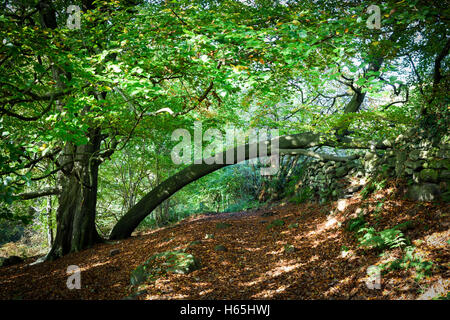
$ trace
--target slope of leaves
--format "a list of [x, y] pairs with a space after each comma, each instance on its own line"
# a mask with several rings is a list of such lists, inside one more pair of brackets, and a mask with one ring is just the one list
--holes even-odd
[[[137, 299], [419, 299], [429, 299], [447, 293], [449, 286], [449, 227], [448, 218], [449, 206], [389, 199], [387, 194], [378, 193], [365, 200], [356, 197], [347, 201], [344, 211], [337, 210], [337, 202], [325, 205], [305, 204], [278, 204], [269, 210], [275, 213], [269, 217], [263, 217], [265, 210], [197, 216], [183, 221], [176, 225], [147, 232], [119, 242], [98, 245], [88, 250], [68, 255], [56, 261], [31, 266], [24, 264], [2, 268], [0, 275], [0, 299], [122, 299], [138, 291]], [[380, 255], [378, 251], [359, 247], [355, 234], [346, 228], [348, 221], [363, 213], [368, 224], [375, 226], [376, 230], [383, 230], [410, 221], [402, 231], [405, 236], [416, 247], [415, 256], [419, 255], [425, 260], [433, 262], [433, 266], [427, 276], [418, 282], [414, 268], [394, 268], [382, 274], [380, 290], [369, 289], [366, 285], [368, 266], [382, 265], [402, 258], [401, 248], [395, 248]], [[130, 285], [130, 273], [152, 255], [167, 251], [182, 250], [201, 260], [201, 268], [189, 274], [168, 273], [137, 288]], [[70, 290], [66, 288], [67, 275], [66, 270], [69, 265], [78, 265], [81, 269], [81, 290]], [[220, 252], [213, 249], [221, 244], [228, 249]], [[228, 228], [220, 229], [216, 227], [218, 223], [229, 224]], [[120, 253], [113, 256], [109, 254], [112, 249], [119, 249]], [[379, 210], [380, 197], [384, 199], [383, 210]]]

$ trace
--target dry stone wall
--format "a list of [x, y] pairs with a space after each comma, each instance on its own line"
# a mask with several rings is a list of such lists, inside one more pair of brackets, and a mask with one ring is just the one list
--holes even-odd
[[407, 185], [406, 197], [412, 200], [423, 201], [450, 201], [449, 185], [450, 181], [450, 139], [447, 135], [439, 141], [432, 141], [425, 137], [425, 132], [415, 129], [404, 135], [400, 135], [395, 139], [383, 141], [384, 150], [372, 148], [355, 160], [343, 162], [316, 160], [309, 162], [304, 174], [299, 184], [299, 188], [309, 188], [314, 197], [322, 202], [324, 201], [350, 197], [356, 192], [365, 187], [369, 181], [377, 179], [402, 178]]

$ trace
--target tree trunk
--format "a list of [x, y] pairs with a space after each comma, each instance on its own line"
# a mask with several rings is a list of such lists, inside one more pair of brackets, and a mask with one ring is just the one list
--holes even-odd
[[51, 247], [53, 244], [53, 235], [52, 216], [52, 198], [50, 195], [47, 199], [47, 208], [46, 212], [47, 218], [47, 241], [49, 246]]
[[[99, 162], [94, 159], [100, 149], [100, 130], [90, 128], [87, 135], [89, 142], [85, 145], [77, 146], [72, 143], [67, 142], [59, 161], [59, 165], [64, 168], [59, 174], [58, 180], [61, 191], [59, 195], [59, 206], [56, 213], [57, 231], [51, 250], [46, 256], [46, 260], [53, 260], [70, 252], [78, 251], [100, 241], [100, 237], [96, 231], [95, 222], [98, 170]], [[41, 0], [37, 7], [40, 13], [41, 25], [45, 28], [57, 29], [56, 9], [49, 0]], [[62, 72], [57, 65], [52, 65], [52, 72], [57, 88], [65, 88], [60, 78]], [[83, 1], [84, 8], [91, 8], [93, 0], [87, 0]], [[61, 101], [55, 101], [60, 109], [62, 105]], [[83, 112], [89, 112], [88, 105]]]
[[[205, 160], [205, 163], [199, 164], [192, 164], [159, 184], [151, 191], [147, 194], [118, 221], [112, 230], [109, 239], [114, 240], [128, 238], [134, 230], [146, 216], [147, 216], [159, 205], [183, 187], [199, 179], [204, 176], [229, 165], [226, 160], [226, 154], [230, 151], [226, 150], [218, 155], [222, 158], [222, 164], [207, 164], [212, 158]], [[336, 147], [338, 143], [332, 139], [319, 134], [307, 132], [298, 134], [282, 136], [266, 142], [267, 146], [267, 155], [271, 155], [271, 144], [278, 139], [278, 147], [281, 154], [299, 154], [303, 151], [307, 152], [307, 156], [313, 156], [321, 158], [327, 158], [339, 161], [345, 161], [353, 159], [354, 157], [345, 157], [327, 156], [304, 150], [312, 147], [329, 146]], [[369, 147], [365, 144], [361, 144], [347, 137], [341, 137], [339, 144], [341, 147], [355, 149], [361, 148], [364, 149]], [[238, 161], [248, 160], [256, 157], [254, 154], [250, 154], [250, 144], [233, 148], [233, 152], [236, 161], [237, 149], [244, 147], [244, 158]], [[378, 143], [373, 146], [380, 149], [384, 149], [387, 147], [381, 143]], [[259, 143], [255, 145], [259, 155]], [[234, 161], [233, 164], [238, 162]]]
[[68, 158], [73, 162], [66, 165], [59, 179], [62, 189], [59, 199], [59, 206], [56, 213], [57, 230], [53, 245], [51, 250], [47, 256], [46, 260], [53, 260], [66, 254], [88, 248], [102, 240], [97, 232], [95, 224], [95, 218], [97, 197], [98, 173], [99, 162], [94, 158], [100, 147], [100, 131], [96, 128], [88, 133], [89, 141], [86, 145], [78, 146], [68, 144], [60, 161], [67, 163]]
[[[120, 219], [114, 227], [110, 235], [110, 239], [121, 239], [129, 237], [134, 230], [146, 216], [150, 214], [161, 203], [183, 187], [196, 180], [223, 167], [230, 165], [226, 163], [226, 157], [227, 151], [221, 153], [222, 164], [212, 163], [214, 164], [192, 164], [161, 183], [145, 196]], [[272, 141], [278, 140], [278, 145], [280, 149], [291, 149], [306, 148], [323, 145], [326, 141], [320, 139], [320, 134], [307, 133], [279, 137], [267, 142], [267, 156], [271, 153], [271, 145]], [[244, 156], [245, 160], [251, 159], [255, 156], [250, 154], [250, 145], [246, 143]], [[235, 160], [238, 147], [233, 149]], [[259, 143], [255, 147], [259, 149]]]

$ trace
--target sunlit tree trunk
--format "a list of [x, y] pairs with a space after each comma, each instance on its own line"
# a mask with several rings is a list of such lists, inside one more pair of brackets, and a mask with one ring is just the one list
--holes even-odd
[[89, 141], [86, 145], [78, 146], [68, 144], [60, 161], [70, 162], [60, 174], [59, 181], [62, 191], [59, 197], [59, 206], [56, 213], [57, 230], [55, 239], [51, 250], [47, 256], [47, 260], [53, 260], [68, 253], [82, 250], [92, 246], [92, 245], [101, 241], [101, 239], [97, 232], [95, 222], [98, 181], [98, 171], [99, 163], [95, 158], [100, 148], [100, 133], [98, 129], [89, 131]]
[[52, 198], [50, 195], [47, 199], [46, 217], [47, 219], [47, 241], [49, 246], [51, 247], [53, 243], [53, 234], [52, 215]]

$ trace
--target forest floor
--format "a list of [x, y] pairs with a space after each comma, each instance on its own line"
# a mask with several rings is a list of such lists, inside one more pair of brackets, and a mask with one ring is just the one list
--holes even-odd
[[[125, 240], [101, 244], [81, 252], [70, 254], [56, 261], [30, 265], [34, 260], [30, 258], [22, 264], [0, 268], [0, 299], [122, 299], [139, 289], [141, 294], [134, 299], [428, 299], [449, 293], [449, 246], [449, 205], [411, 202], [404, 200], [390, 200], [387, 194], [376, 194], [365, 200], [358, 197], [322, 205], [279, 203], [270, 208], [233, 213], [207, 214], [188, 218], [175, 225], [141, 233]], [[384, 251], [360, 248], [354, 233], [345, 228], [350, 218], [355, 218], [358, 212], [365, 213], [366, 220], [380, 230], [408, 221], [412, 222], [404, 233], [411, 241], [422, 260], [433, 262], [430, 274], [417, 281], [418, 270], [411, 261], [405, 264], [411, 268], [400, 268], [381, 275], [381, 289], [369, 289], [367, 267], [400, 257], [403, 251], [399, 248]], [[130, 286], [130, 273], [154, 253], [182, 249], [200, 259], [202, 268], [188, 274], [168, 274], [161, 278], [138, 288]], [[81, 267], [81, 289], [69, 290], [66, 286], [67, 276], [66, 271], [69, 264]], [[228, 251], [215, 251], [216, 245], [224, 245]], [[270, 223], [281, 220], [285, 223], [276, 227]], [[218, 228], [218, 223], [230, 224], [228, 228]], [[109, 256], [112, 249], [120, 249], [118, 254]], [[205, 239], [206, 234], [215, 234], [213, 239]], [[285, 250], [287, 246], [294, 246], [294, 250]]]

